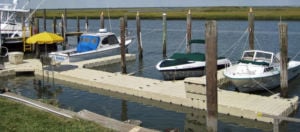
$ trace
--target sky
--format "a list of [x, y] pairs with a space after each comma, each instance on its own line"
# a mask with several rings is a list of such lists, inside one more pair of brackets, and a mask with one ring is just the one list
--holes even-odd
[[[117, 8], [140, 7], [199, 7], [222, 6], [296, 6], [300, 7], [300, 0], [29, 0], [28, 8], [34, 9], [38, 7], [39, 3], [40, 5], [39, 9], [50, 9], [71, 8]], [[11, 0], [0, 0], [0, 3], [10, 3], [13, 1]], [[23, 5], [27, 0], [19, 0], [19, 5]]]

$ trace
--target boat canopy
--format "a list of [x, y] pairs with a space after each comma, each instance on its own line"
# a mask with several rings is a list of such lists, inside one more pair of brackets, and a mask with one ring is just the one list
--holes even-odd
[[83, 35], [80, 37], [80, 41], [77, 46], [77, 52], [84, 52], [94, 50], [96, 50], [98, 46], [100, 41], [100, 37], [99, 36]]

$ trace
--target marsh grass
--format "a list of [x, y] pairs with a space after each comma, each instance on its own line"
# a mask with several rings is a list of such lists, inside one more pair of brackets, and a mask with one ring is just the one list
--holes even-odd
[[[166, 8], [168, 9], [162, 8], [138, 8], [116, 9], [67, 9], [67, 18], [83, 18], [86, 16], [90, 19], [99, 19], [101, 12], [104, 12], [104, 16], [108, 19], [108, 10], [111, 18], [118, 18], [125, 15], [130, 19], [135, 19], [137, 10], [138, 12], [139, 10], [141, 19], [162, 19], [162, 13], [166, 11], [168, 19], [186, 19], [186, 15], [189, 9], [192, 11], [192, 19], [201, 19], [230, 20], [247, 20], [249, 8], [247, 7], [208, 7], [198, 8], [195, 7], [191, 8]], [[257, 7], [253, 8], [255, 15], [255, 20], [279, 20], [281, 16], [281, 20], [300, 20], [300, 7]], [[54, 16], [59, 17], [63, 14], [64, 10], [58, 9], [50, 9], [45, 11], [47, 12], [46, 18], [53, 18]], [[35, 13], [37, 17], [43, 17], [43, 10], [39, 10]]]
[[35, 131], [33, 132], [39, 131], [43, 132], [70, 131], [74, 132], [91, 131], [113, 131], [106, 128], [100, 126], [92, 122], [90, 122], [78, 119], [70, 119], [58, 116], [36, 109], [14, 102], [8, 100], [3, 98], [0, 98], [0, 131], [22, 131], [27, 132]]

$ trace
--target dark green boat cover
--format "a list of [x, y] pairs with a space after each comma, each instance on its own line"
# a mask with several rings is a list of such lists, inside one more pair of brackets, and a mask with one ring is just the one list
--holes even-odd
[[205, 61], [205, 54], [201, 53], [176, 53], [174, 54], [169, 58], [179, 60], [180, 58], [180, 60], [195, 61]]
[[[166, 67], [178, 65], [193, 63], [192, 61], [205, 61], [205, 54], [201, 53], [177, 53], [173, 54], [170, 58], [172, 60], [168, 60], [168, 59], [163, 61], [160, 65], [160, 67]], [[218, 59], [223, 59], [226, 57], [218, 57]]]

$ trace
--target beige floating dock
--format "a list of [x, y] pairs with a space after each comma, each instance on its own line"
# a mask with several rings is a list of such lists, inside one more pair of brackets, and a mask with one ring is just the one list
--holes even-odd
[[[83, 68], [91, 64], [106, 64], [106, 61], [117, 60], [121, 57], [119, 55], [108, 58], [105, 58], [77, 63], [61, 64], [61, 67], [73, 65], [77, 68], [65, 69], [61, 71], [55, 71], [54, 76], [55, 78], [73, 83], [106, 90], [153, 100], [175, 104], [200, 109], [206, 109], [206, 96], [205, 77], [193, 78], [189, 78], [179, 81], [164, 81], [153, 79], [124, 75], [117, 73], [111, 73], [95, 70]], [[273, 119], [266, 117], [258, 117], [257, 114], [260, 113], [276, 116], [287, 116], [289, 115], [298, 108], [298, 97], [287, 99], [281, 99], [277, 94], [269, 97], [256, 95], [223, 90], [219, 89], [218, 92], [218, 111], [223, 114], [266, 122], [273, 122]], [[33, 59], [28, 60], [24, 60], [22, 64], [14, 65], [6, 63], [5, 66], [8, 70], [22, 71], [22, 69], [26, 71], [32, 70], [37, 75], [42, 75], [43, 73], [42, 67], [39, 60]], [[225, 82], [226, 80], [223, 76], [222, 71], [219, 71], [218, 76], [219, 82]], [[51, 77], [50, 70], [45, 72]]]

